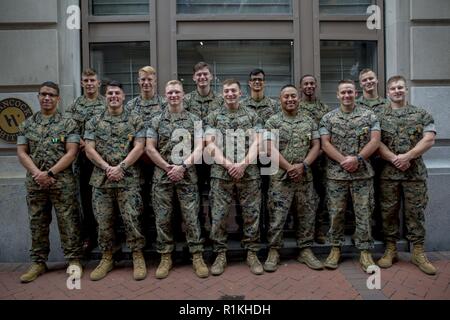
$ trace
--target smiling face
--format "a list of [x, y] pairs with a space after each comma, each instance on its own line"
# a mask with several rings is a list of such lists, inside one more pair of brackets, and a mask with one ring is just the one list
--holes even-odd
[[283, 89], [280, 94], [280, 101], [282, 109], [286, 112], [290, 114], [292, 114], [296, 112], [298, 108], [299, 98], [297, 89], [293, 87], [288, 87], [284, 89]]
[[209, 69], [206, 67], [196, 71], [193, 76], [193, 80], [196, 84], [198, 88], [206, 88], [211, 85], [210, 84], [213, 78], [211, 73]]
[[241, 96], [241, 91], [239, 86], [236, 82], [231, 84], [224, 84], [223, 87], [223, 97], [227, 106], [236, 106], [239, 102], [239, 100]]
[[356, 89], [354, 85], [350, 83], [343, 83], [338, 86], [337, 97], [340, 101], [341, 105], [347, 108], [351, 108], [354, 106], [356, 97], [357, 95]]
[[138, 83], [142, 94], [145, 95], [151, 95], [155, 92], [156, 84], [156, 74], [149, 73], [140, 71], [142, 72], [139, 72]]
[[378, 80], [376, 75], [372, 70], [361, 75], [359, 79], [360, 81], [360, 85], [364, 92], [371, 93], [375, 92], [377, 90]]
[[406, 83], [402, 80], [397, 80], [399, 81], [394, 81], [389, 84], [388, 89], [388, 96], [392, 102], [396, 103], [397, 104], [404, 104], [405, 101], [407, 96], [408, 90]]
[[182, 86], [178, 84], [170, 84], [166, 86], [165, 93], [166, 99], [170, 106], [173, 107], [177, 107], [181, 105], [183, 101], [184, 96], [184, 92]]
[[56, 89], [50, 87], [44, 86], [42, 87], [41, 87], [39, 91], [38, 98], [40, 105], [42, 113], [47, 115], [48, 114], [52, 114], [55, 112], [60, 98], [58, 93]]
[[86, 96], [91, 97], [97, 95], [99, 92], [101, 82], [98, 80], [97, 75], [92, 75], [86, 76], [82, 75], [81, 84], [82, 87]]
[[116, 86], [107, 86], [106, 91], [106, 99], [108, 107], [109, 108], [113, 110], [117, 110], [121, 108], [125, 99], [125, 95], [123, 91], [120, 87]]
[[314, 78], [315, 77], [308, 76], [303, 78], [300, 84], [300, 88], [303, 94], [308, 97], [314, 97], [315, 95], [316, 90], [317, 86], [316, 81]]
[[263, 73], [258, 73], [258, 74], [250, 76], [250, 81], [249, 79], [248, 84], [252, 92], [259, 92], [264, 90], [265, 86], [265, 78]]

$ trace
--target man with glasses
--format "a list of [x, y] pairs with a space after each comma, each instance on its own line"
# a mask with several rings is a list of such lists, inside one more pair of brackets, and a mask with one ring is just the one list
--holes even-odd
[[93, 170], [93, 165], [86, 156], [85, 151], [85, 143], [83, 139], [86, 122], [96, 115], [104, 112], [106, 108], [106, 100], [100, 93], [100, 89], [101, 83], [95, 70], [88, 68], [81, 73], [81, 85], [84, 94], [79, 97], [67, 108], [65, 116], [74, 120], [78, 126], [80, 137], [80, 152], [77, 159], [73, 164], [75, 176], [77, 180], [78, 196], [80, 214], [82, 227], [81, 232], [83, 243], [83, 248], [86, 254], [95, 247], [97, 235], [97, 228], [94, 215], [92, 209], [92, 189], [89, 184], [89, 180]]
[[80, 141], [76, 121], [64, 118], [57, 108], [58, 102], [60, 101], [58, 85], [52, 82], [45, 82], [40, 86], [38, 98], [41, 110], [23, 122], [20, 126], [17, 141], [17, 152], [19, 160], [27, 171], [26, 184], [28, 208], [32, 243], [31, 248], [31, 259], [33, 263], [26, 273], [20, 277], [21, 282], [26, 283], [31, 282], [47, 270], [46, 262], [50, 251], [49, 230], [52, 217], [52, 207], [54, 207], [58, 222], [58, 226], [65, 258], [69, 260], [69, 266], [70, 270], [76, 269], [79, 277], [81, 277], [82, 268], [79, 260], [82, 255], [82, 250], [80, 238], [80, 224], [75, 193], [75, 178], [70, 166], [77, 156]]

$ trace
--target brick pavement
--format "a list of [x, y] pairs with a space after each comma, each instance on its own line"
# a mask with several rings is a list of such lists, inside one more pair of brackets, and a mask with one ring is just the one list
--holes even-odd
[[[188, 261], [176, 261], [168, 278], [160, 281], [154, 278], [157, 262], [153, 260], [148, 261], [148, 278], [139, 282], [133, 280], [130, 260], [119, 262], [106, 278], [97, 282], [90, 281], [88, 275], [96, 265], [96, 261], [89, 262], [81, 280], [81, 290], [68, 290], [66, 286], [67, 274], [63, 263], [48, 263], [51, 270], [30, 284], [20, 284], [19, 277], [27, 268], [29, 264], [0, 264], [0, 300], [7, 300], [115, 300], [208, 300], [231, 299], [260, 300], [382, 300], [386, 299], [397, 300], [427, 300], [431, 299], [450, 300], [450, 252], [429, 253], [430, 260], [438, 267], [438, 275], [428, 277], [409, 262], [410, 253], [400, 253], [400, 261], [391, 268], [381, 271], [381, 290], [369, 290], [366, 285], [368, 277], [360, 268], [357, 255], [349, 253], [343, 255], [343, 261], [337, 270], [313, 271], [292, 259], [284, 260], [276, 273], [266, 273], [261, 276], [252, 275], [243, 261], [231, 261], [222, 276], [200, 279], [195, 276]], [[321, 255], [320, 259], [325, 259], [326, 255]], [[379, 258], [379, 253], [373, 256]]]

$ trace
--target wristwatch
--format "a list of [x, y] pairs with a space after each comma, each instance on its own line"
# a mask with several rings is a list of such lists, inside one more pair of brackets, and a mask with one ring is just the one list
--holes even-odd
[[121, 162], [119, 165], [120, 168], [125, 172], [127, 168], [126, 163], [125, 162]]
[[55, 176], [54, 173], [50, 170], [48, 170], [47, 173], [48, 176], [52, 178], [56, 177]]
[[183, 161], [182, 166], [186, 171], [188, 167], [187, 166]]
[[357, 156], [358, 161], [359, 161], [363, 162], [364, 160], [364, 159], [359, 153]]

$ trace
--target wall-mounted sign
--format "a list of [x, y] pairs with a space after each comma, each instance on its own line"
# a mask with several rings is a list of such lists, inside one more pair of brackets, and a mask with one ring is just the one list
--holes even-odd
[[33, 115], [32, 109], [27, 103], [20, 99], [16, 98], [7, 98], [0, 101], [0, 139], [7, 143], [16, 143], [19, 126], [24, 120]]

